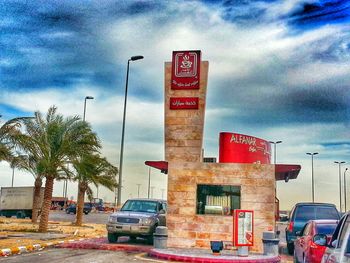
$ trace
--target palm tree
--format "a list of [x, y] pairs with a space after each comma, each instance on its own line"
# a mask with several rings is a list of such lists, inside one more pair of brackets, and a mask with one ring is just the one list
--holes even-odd
[[38, 167], [38, 160], [31, 154], [29, 155], [20, 155], [13, 158], [11, 164], [12, 166], [17, 168], [18, 169], [26, 171], [32, 174], [35, 180], [34, 185], [33, 205], [32, 210], [32, 223], [36, 223], [41, 205], [42, 205], [41, 200], [41, 195], [42, 191], [41, 190], [43, 179], [44, 176], [39, 172]]
[[0, 161], [5, 160], [11, 162], [11, 160], [13, 156], [12, 149], [13, 151], [13, 146], [11, 142], [11, 136], [19, 133], [20, 131], [19, 132], [20, 125], [16, 122], [17, 118], [12, 120], [8, 121], [0, 127]]
[[83, 211], [84, 205], [85, 193], [87, 193], [89, 200], [92, 200], [93, 194], [89, 184], [94, 184], [97, 188], [98, 184], [104, 186], [110, 190], [113, 190], [117, 185], [116, 180], [116, 176], [118, 172], [118, 169], [107, 161], [105, 158], [100, 157], [100, 155], [96, 153], [91, 154], [87, 154], [83, 155], [79, 158], [73, 161], [73, 166], [76, 171], [76, 175], [73, 179], [78, 181], [78, 194], [77, 203], [76, 226], [82, 226]]
[[88, 123], [81, 120], [78, 116], [65, 118], [61, 115], [56, 113], [57, 109], [54, 105], [49, 109], [45, 117], [40, 112], [36, 112], [34, 118], [26, 118], [20, 119], [24, 129], [23, 133], [15, 137], [16, 145], [20, 147], [21, 151], [32, 156], [37, 161], [36, 166], [37, 173], [41, 175], [45, 180], [44, 199], [42, 205], [39, 227], [39, 232], [47, 232], [48, 224], [48, 220], [51, 203], [54, 181], [55, 179], [70, 178], [72, 174], [66, 167], [67, 162], [85, 153], [97, 151], [101, 146], [95, 133], [93, 133]]

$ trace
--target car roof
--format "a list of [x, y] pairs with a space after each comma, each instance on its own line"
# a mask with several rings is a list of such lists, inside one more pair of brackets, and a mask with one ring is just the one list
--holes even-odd
[[335, 205], [331, 203], [321, 203], [305, 202], [301, 202], [296, 204], [295, 203], [295, 207], [300, 206], [320, 206], [322, 205], [327, 206], [331, 206], [335, 207]]
[[319, 219], [315, 220], [309, 220], [315, 222], [317, 224], [336, 224], [340, 221], [339, 220], [323, 219]]
[[162, 202], [166, 202], [166, 200], [160, 199], [146, 198], [130, 198], [132, 199], [128, 199], [127, 201], [132, 200], [145, 201], [149, 201]]

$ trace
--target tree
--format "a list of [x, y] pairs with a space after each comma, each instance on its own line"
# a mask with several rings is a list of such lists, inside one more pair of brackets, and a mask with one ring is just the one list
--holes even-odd
[[89, 186], [89, 184], [94, 184], [97, 188], [98, 184], [104, 186], [110, 190], [113, 190], [117, 185], [116, 180], [116, 176], [118, 172], [118, 169], [109, 163], [106, 159], [101, 157], [98, 153], [92, 153], [88, 154], [85, 154], [73, 161], [73, 166], [76, 170], [76, 174], [74, 180], [78, 181], [78, 193], [77, 204], [76, 225], [81, 227], [82, 223], [84, 203], [85, 197], [85, 193], [87, 193], [89, 200], [92, 200], [93, 194], [92, 190]]
[[31, 154], [28, 155], [20, 155], [13, 158], [11, 164], [12, 166], [17, 168], [18, 169], [26, 171], [32, 174], [35, 180], [34, 185], [33, 205], [32, 210], [32, 223], [37, 223], [37, 220], [40, 208], [42, 204], [40, 201], [41, 201], [41, 189], [44, 175], [40, 174], [38, 167], [38, 160]]
[[13, 155], [13, 145], [11, 140], [12, 136], [17, 134], [21, 131], [19, 131], [20, 126], [17, 122], [17, 118], [12, 120], [8, 121], [0, 127], [0, 161], [5, 160], [9, 162], [11, 162]]
[[66, 164], [70, 160], [76, 159], [77, 157], [89, 152], [95, 152], [101, 147], [96, 134], [92, 132], [89, 124], [81, 120], [78, 116], [65, 118], [61, 115], [56, 113], [57, 109], [54, 105], [49, 109], [45, 117], [39, 112], [35, 112], [35, 117], [30, 119], [26, 118], [19, 119], [24, 131], [19, 135], [15, 136], [15, 144], [26, 154], [33, 157], [37, 161], [36, 166], [37, 173], [41, 175], [45, 180], [44, 199], [42, 205], [39, 227], [39, 232], [47, 232], [48, 224], [48, 220], [51, 203], [53, 188], [55, 179], [70, 178], [72, 174], [67, 168]]

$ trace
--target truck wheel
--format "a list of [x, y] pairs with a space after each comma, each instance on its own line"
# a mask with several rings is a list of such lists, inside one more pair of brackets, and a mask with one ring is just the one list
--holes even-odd
[[287, 243], [287, 248], [289, 255], [293, 255], [294, 253], [294, 243]]
[[109, 243], [116, 243], [118, 240], [118, 235], [114, 233], [108, 233], [108, 235], [107, 235]]
[[17, 218], [21, 218], [24, 219], [25, 218], [25, 214], [24, 213], [20, 211], [21, 212], [17, 212], [16, 215]]
[[147, 242], [149, 245], [153, 245], [154, 242], [153, 235], [147, 237]]

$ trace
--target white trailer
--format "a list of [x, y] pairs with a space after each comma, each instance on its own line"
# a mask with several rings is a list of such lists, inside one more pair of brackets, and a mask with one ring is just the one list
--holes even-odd
[[[7, 217], [15, 216], [18, 218], [32, 217], [32, 212], [34, 192], [34, 186], [28, 187], [1, 187], [0, 202], [0, 215]], [[41, 188], [41, 194], [40, 203], [42, 203], [43, 197], [44, 188]]]

